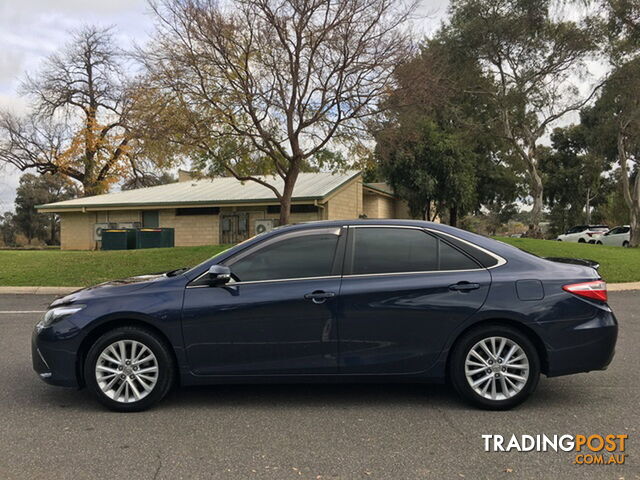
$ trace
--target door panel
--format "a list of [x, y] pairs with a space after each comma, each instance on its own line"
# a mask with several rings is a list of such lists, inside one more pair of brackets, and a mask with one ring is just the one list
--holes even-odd
[[[250, 283], [210, 288], [187, 288], [183, 307], [183, 329], [186, 352], [193, 372], [202, 375], [253, 375], [337, 373], [337, 338], [335, 316], [340, 278], [330, 278]], [[315, 292], [329, 292], [337, 295], [329, 298], [304, 298]]]
[[491, 281], [491, 275], [473, 259], [450, 244], [420, 228], [404, 227], [357, 226], [349, 229], [345, 262], [345, 275], [341, 284], [339, 317], [340, 348], [339, 371], [346, 374], [391, 373], [408, 373], [425, 371], [435, 362], [451, 332], [482, 306], [487, 296]]
[[[461, 272], [442, 272], [380, 276], [355, 276], [343, 278], [340, 294], [339, 328], [340, 332], [340, 372], [345, 374], [368, 373], [405, 373], [425, 371], [435, 362], [450, 334], [483, 305], [489, 290], [491, 279], [489, 272], [484, 270]], [[472, 284], [470, 289], [455, 290], [448, 288], [461, 282]]]

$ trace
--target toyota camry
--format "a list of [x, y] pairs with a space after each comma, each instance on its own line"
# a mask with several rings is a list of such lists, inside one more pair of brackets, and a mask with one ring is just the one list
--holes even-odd
[[283, 227], [252, 238], [192, 268], [110, 282], [81, 290], [54, 301], [33, 332], [32, 355], [34, 369], [42, 380], [53, 385], [88, 388], [103, 405], [117, 411], [139, 411], [159, 402], [173, 386], [230, 383], [299, 382], [450, 382], [463, 399], [485, 409], [508, 409], [521, 403], [535, 390], [540, 374], [550, 377], [605, 369], [613, 357], [618, 323], [607, 302], [606, 285], [592, 265], [540, 258], [500, 242], [448, 226], [428, 222], [395, 220], [320, 221]]

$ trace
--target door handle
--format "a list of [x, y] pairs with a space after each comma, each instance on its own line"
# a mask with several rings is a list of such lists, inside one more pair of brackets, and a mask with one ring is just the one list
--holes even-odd
[[480, 288], [480, 285], [477, 283], [472, 283], [463, 281], [455, 284], [450, 285], [448, 289], [455, 291], [467, 291], [474, 290]]
[[318, 304], [322, 304], [329, 298], [335, 297], [335, 292], [327, 292], [318, 290], [311, 293], [304, 294], [304, 299], [311, 299], [314, 303]]

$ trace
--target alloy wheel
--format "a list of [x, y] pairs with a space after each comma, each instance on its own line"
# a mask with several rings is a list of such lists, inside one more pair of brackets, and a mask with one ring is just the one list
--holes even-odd
[[528, 380], [530, 371], [529, 360], [523, 348], [517, 343], [509, 338], [498, 336], [492, 336], [478, 341], [469, 351], [465, 360], [465, 374], [467, 381], [475, 393], [486, 399], [493, 400], [505, 400], [513, 397], [522, 391]]
[[157, 384], [159, 371], [158, 360], [150, 348], [137, 340], [118, 340], [107, 347], [100, 353], [96, 362], [95, 371], [96, 382], [101, 390], [108, 398], [121, 403], [130, 403], [139, 401], [151, 393]]

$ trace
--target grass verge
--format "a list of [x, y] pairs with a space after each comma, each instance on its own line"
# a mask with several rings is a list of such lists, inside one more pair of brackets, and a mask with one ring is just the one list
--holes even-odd
[[180, 247], [175, 248], [111, 251], [7, 250], [0, 250], [0, 286], [87, 286], [110, 280], [136, 275], [160, 272], [187, 266], [194, 266], [222, 251], [229, 246], [216, 246]]
[[[165, 249], [152, 249], [121, 251], [70, 251], [48, 250], [0, 250], [0, 286], [86, 286], [110, 280], [136, 275], [165, 271], [186, 266], [193, 266], [228, 248], [228, 246], [198, 246], [196, 247], [180, 247]], [[612, 283], [640, 281], [640, 249], [630, 249], [544, 240], [502, 237], [497, 239], [540, 256], [570, 257], [591, 259], [601, 263], [600, 272], [605, 280]]]

